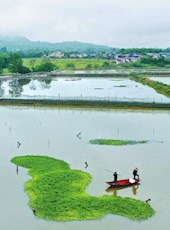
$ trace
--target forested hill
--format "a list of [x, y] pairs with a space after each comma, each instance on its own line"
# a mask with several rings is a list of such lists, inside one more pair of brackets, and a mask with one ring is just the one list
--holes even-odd
[[45, 42], [37, 41], [35, 42], [28, 39], [24, 37], [20, 36], [10, 37], [4, 36], [0, 36], [0, 49], [4, 47], [9, 51], [24, 51], [32, 49], [47, 50], [49, 50], [53, 51], [59, 50], [63, 52], [77, 52], [75, 51], [84, 52], [91, 51], [96, 52], [107, 51], [111, 50], [111, 48], [107, 46], [102, 46], [88, 43], [84, 43], [75, 41], [64, 42], [56, 43]]

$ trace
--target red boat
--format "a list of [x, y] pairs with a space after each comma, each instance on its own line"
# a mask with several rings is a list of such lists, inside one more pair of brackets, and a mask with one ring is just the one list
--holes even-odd
[[133, 179], [132, 178], [128, 179], [119, 180], [116, 182], [112, 181], [108, 182], [105, 182], [112, 187], [123, 187], [130, 186], [136, 184], [138, 184], [140, 180], [138, 179]]

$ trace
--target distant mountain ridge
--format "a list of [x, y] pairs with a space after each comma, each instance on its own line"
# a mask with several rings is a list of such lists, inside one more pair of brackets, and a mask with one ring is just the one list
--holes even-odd
[[59, 50], [63, 52], [86, 52], [90, 50], [94, 52], [99, 52], [113, 50], [113, 48], [106, 46], [99, 45], [74, 41], [63, 42], [55, 43], [46, 42], [38, 41], [32, 41], [26, 38], [27, 37], [19, 36], [10, 37], [6, 36], [0, 36], [0, 48], [5, 47], [6, 47], [8, 51], [24, 51], [32, 49], [47, 50], [54, 51]]

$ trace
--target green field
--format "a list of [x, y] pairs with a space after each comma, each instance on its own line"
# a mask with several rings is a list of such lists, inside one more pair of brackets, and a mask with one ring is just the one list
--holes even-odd
[[[79, 70], [94, 69], [98, 70], [99, 69], [120, 69], [126, 71], [133, 72], [133, 71], [137, 72], [144, 71], [154, 71], [163, 72], [168, 71], [170, 70], [170, 66], [167, 66], [169, 65], [163, 67], [157, 66], [150, 64], [145, 64], [138, 62], [134, 62], [122, 64], [117, 65], [115, 61], [116, 60], [111, 60], [92, 58], [48, 58], [56, 67], [56, 69], [65, 70], [70, 69]], [[44, 59], [45, 58], [23, 58], [23, 65], [31, 69], [36, 66], [41, 64]], [[69, 67], [70, 63], [74, 67]]]
[[[110, 63], [105, 65], [108, 65], [108, 68], [113, 68], [116, 64], [115, 65], [115, 61], [111, 60], [97, 59], [64, 59], [50, 58], [49, 60], [54, 64], [60, 69], [69, 69], [68, 64], [70, 64], [70, 63], [74, 65], [73, 69], [82, 69], [91, 68], [93, 69], [104, 68], [103, 65], [103, 63]], [[23, 65], [31, 69], [33, 64], [35, 66], [41, 64], [43, 58], [24, 58], [23, 61]]]
[[89, 174], [78, 170], [72, 170], [66, 162], [45, 156], [23, 156], [13, 158], [11, 161], [15, 164], [29, 169], [29, 174], [32, 178], [25, 184], [25, 189], [28, 194], [30, 199], [29, 204], [35, 215], [40, 218], [51, 220], [60, 221], [83, 220], [89, 220], [101, 218], [108, 214], [113, 214], [123, 216], [135, 220], [144, 220], [154, 215], [155, 212], [151, 206], [142, 201], [129, 198], [124, 198], [106, 195], [99, 197], [90, 196], [85, 191], [92, 178]]
[[[105, 70], [114, 69], [122, 72], [135, 73], [137, 74], [143, 72], [151, 72], [151, 74], [154, 70], [155, 74], [158, 74], [168, 72], [170, 71], [170, 66], [167, 65], [163, 67], [157, 66], [150, 64], [144, 64], [140, 62], [134, 62], [121, 64], [117, 65], [115, 60], [110, 60], [99, 58], [22, 58], [23, 64], [23, 66], [29, 68], [29, 71], [34, 72], [49, 72], [53, 70], [59, 70], [63, 71], [68, 70]], [[38, 67], [43, 65], [45, 61], [49, 62], [55, 65], [52, 68], [52, 70], [39, 70]], [[1, 72], [6, 75], [13, 73], [8, 67], [5, 67]]]

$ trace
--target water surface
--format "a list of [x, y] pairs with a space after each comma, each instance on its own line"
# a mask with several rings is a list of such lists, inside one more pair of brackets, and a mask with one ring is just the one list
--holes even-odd
[[[0, 111], [1, 116], [0, 125], [0, 129], [4, 131], [0, 133], [0, 146], [1, 150], [0, 173], [1, 186], [0, 187], [0, 195], [1, 228], [7, 230], [35, 230], [39, 229], [44, 230], [48, 229], [52, 230], [61, 229], [61, 230], [96, 229], [102, 230], [107, 226], [107, 230], [118, 229], [144, 230], [142, 229], [169, 230], [169, 223], [170, 201], [169, 196], [170, 184], [165, 182], [169, 181], [170, 171], [169, 165], [170, 159], [170, 140], [169, 136], [170, 130], [170, 111], [158, 111], [102, 110], [63, 109], [57, 108], [52, 109], [48, 108], [4, 107], [0, 106]], [[115, 191], [109, 191], [105, 181], [112, 180], [114, 176], [105, 169], [112, 171], [116, 171], [120, 174], [119, 179], [132, 177], [132, 171], [134, 167], [138, 167], [141, 180], [141, 184], [136, 190], [132, 187], [117, 191], [117, 195], [124, 197], [132, 197], [136, 199], [145, 200], [151, 197], [151, 204], [156, 211], [156, 215], [148, 220], [141, 222], [137, 222], [118, 216], [108, 215], [100, 220], [92, 221], [77, 221], [63, 223], [46, 221], [36, 218], [33, 213], [28, 204], [28, 197], [24, 190], [24, 184], [29, 178], [26, 169], [18, 168], [10, 162], [11, 157], [21, 155], [46, 155], [61, 159], [69, 163], [71, 168], [85, 171], [91, 174], [93, 179], [86, 192], [97, 197], [104, 194], [113, 195]], [[90, 145], [88, 141], [95, 138], [104, 138], [142, 140], [151, 140], [146, 144], [123, 146], [106, 146]], [[89, 166], [85, 169], [85, 161], [87, 161]], [[79, 132], [81, 132], [81, 138], [76, 137]], [[18, 149], [17, 141], [22, 144]]]
[[133, 81], [127, 78], [116, 77], [110, 78], [73, 78], [68, 77], [64, 78], [60, 78], [38, 79], [24, 79], [26, 78], [19, 79], [1, 80], [0, 85], [0, 96], [4, 98], [12, 97], [13, 98], [17, 97], [24, 98], [38, 98], [61, 99], [78, 99], [90, 99], [88, 100], [96, 99], [132, 101], [170, 102], [170, 99], [163, 95], [159, 94], [153, 89], [147, 86]]
[[170, 77], [150, 77], [150, 79], [164, 83], [170, 85]]

